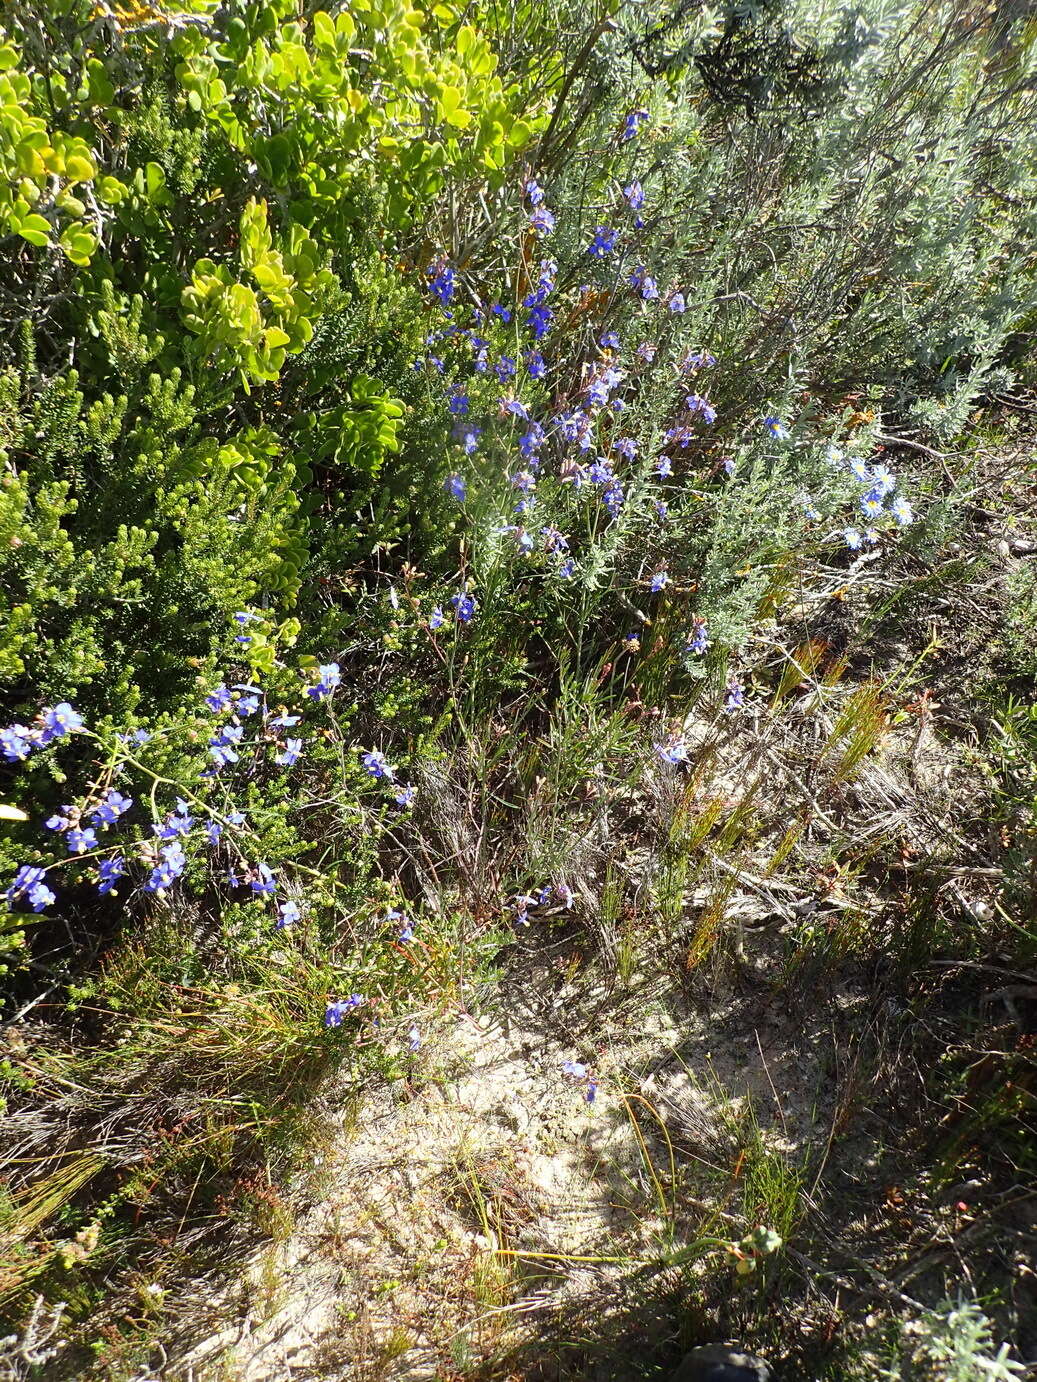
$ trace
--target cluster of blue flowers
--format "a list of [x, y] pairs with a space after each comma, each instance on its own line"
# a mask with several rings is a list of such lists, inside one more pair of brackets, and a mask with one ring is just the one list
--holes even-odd
[[32, 751], [64, 738], [82, 727], [82, 719], [69, 703], [61, 702], [56, 706], [43, 710], [32, 725], [13, 724], [0, 730], [0, 749], [9, 763], [26, 761]]
[[[72, 861], [86, 866], [99, 895], [111, 894], [129, 874], [129, 859], [144, 867], [143, 891], [162, 895], [182, 877], [197, 846], [215, 848], [227, 842], [225, 830], [247, 828], [245, 815], [237, 810], [218, 811], [197, 797], [177, 797], [174, 810], [150, 823], [150, 837], [139, 833], [117, 845], [105, 836], [133, 815], [134, 799], [111, 784], [111, 778], [135, 763], [130, 752], [150, 740], [146, 730], [117, 735], [119, 750], [106, 780], [93, 788], [86, 800], [66, 804], [42, 824], [61, 839]], [[305, 687], [303, 701], [294, 711], [269, 709], [263, 689], [251, 683], [219, 684], [203, 697], [204, 712], [216, 722], [206, 744], [210, 763], [200, 776], [215, 779], [247, 753], [253, 764], [266, 752], [275, 765], [292, 769], [304, 753], [304, 738], [288, 733], [301, 723], [307, 703], [329, 699], [342, 682], [337, 662], [319, 666], [316, 679]], [[264, 861], [249, 863], [239, 849], [248, 836], [237, 836], [232, 851], [233, 862], [224, 876], [230, 888], [247, 889], [255, 898], [274, 900], [278, 929], [297, 922], [302, 914], [298, 902], [284, 896], [285, 884]], [[22, 762], [32, 750], [78, 732], [87, 733], [81, 716], [67, 702], [41, 712], [31, 727], [15, 724], [0, 732], [0, 738], [9, 761]], [[42, 867], [22, 865], [4, 895], [9, 905], [26, 906], [39, 913], [58, 900], [46, 877], [62, 860]], [[395, 805], [406, 810], [414, 803], [415, 788], [395, 782], [396, 770], [377, 749], [360, 752], [360, 766], [372, 777], [392, 785]], [[237, 625], [244, 627], [243, 613], [235, 616]]]

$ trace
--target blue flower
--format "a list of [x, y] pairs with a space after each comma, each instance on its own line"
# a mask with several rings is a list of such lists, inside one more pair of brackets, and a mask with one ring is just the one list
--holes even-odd
[[362, 753], [361, 762], [367, 773], [376, 779], [392, 779], [396, 769], [388, 763], [383, 753], [377, 749]]
[[602, 348], [609, 349], [621, 349], [621, 341], [619, 335], [614, 331], [604, 331], [599, 339], [599, 343]]
[[671, 294], [668, 303], [669, 312], [677, 314], [683, 314], [686, 310], [686, 301], [684, 295], [678, 291]]
[[505, 324], [510, 323], [512, 316], [512, 310], [498, 303], [492, 305], [490, 310], [492, 315], [496, 316]]
[[728, 682], [723, 710], [730, 713], [744, 706], [744, 691], [742, 686], [735, 680]]
[[147, 891], [161, 892], [168, 888], [183, 872], [187, 861], [181, 846], [177, 841], [159, 850], [162, 862], [153, 869], [145, 887]]
[[42, 716], [43, 729], [40, 743], [45, 744], [60, 738], [82, 727], [83, 719], [68, 702], [62, 702], [52, 708], [45, 710]]
[[444, 483], [444, 488], [446, 492], [459, 501], [464, 501], [466, 497], [466, 483], [463, 477], [457, 473], [453, 473], [447, 477]]
[[676, 735], [672, 735], [664, 742], [655, 744], [655, 750], [662, 761], [674, 765], [688, 762], [689, 747], [686, 741]]
[[210, 739], [209, 744], [209, 754], [218, 767], [224, 767], [231, 763], [239, 761], [239, 756], [230, 745], [225, 743], [220, 739]]
[[298, 760], [303, 750], [303, 740], [299, 738], [288, 738], [283, 752], [275, 756], [275, 763], [286, 766], [293, 766]]
[[554, 314], [546, 305], [536, 305], [528, 312], [527, 324], [532, 331], [535, 340], [541, 341], [548, 331]]
[[562, 1063], [562, 1072], [577, 1079], [583, 1079], [588, 1075], [587, 1066], [583, 1063], [571, 1060], [567, 1060]]
[[572, 577], [575, 567], [574, 561], [571, 558], [564, 561], [558, 568], [558, 575], [564, 579], [568, 579]]
[[477, 607], [477, 603], [474, 597], [467, 593], [454, 594], [451, 600], [458, 621], [466, 623], [471, 620]]
[[66, 805], [61, 809], [67, 814], [63, 816], [56, 814], [52, 815], [45, 820], [44, 824], [44, 828], [54, 831], [63, 831], [71, 827], [72, 823], [71, 817], [75, 808], [70, 805]]
[[669, 478], [672, 474], [672, 464], [669, 457], [664, 455], [657, 458], [655, 469], [659, 477], [664, 478]]
[[464, 452], [469, 455], [473, 454], [476, 450], [478, 445], [478, 439], [483, 430], [468, 422], [458, 420], [452, 431], [453, 438], [462, 444]]
[[248, 695], [239, 698], [235, 705], [235, 713], [244, 717], [248, 717], [258, 711], [260, 704], [259, 699], [253, 695]]
[[707, 349], [688, 353], [681, 365], [681, 369], [692, 371], [716, 365], [716, 358]]
[[[869, 491], [860, 498], [860, 509], [865, 518], [875, 518], [883, 513], [883, 493], [876, 488]], [[898, 501], [904, 503], [907, 501]]]
[[803, 508], [804, 516], [810, 521], [821, 521], [822, 515], [814, 503], [809, 498], [803, 502]]
[[899, 497], [890, 505], [890, 512], [898, 525], [902, 527], [910, 525], [914, 520], [914, 515], [910, 503], [904, 497]]
[[595, 231], [593, 240], [587, 251], [592, 257], [605, 258], [614, 248], [620, 232], [600, 225]]
[[451, 415], [458, 416], [462, 416], [467, 414], [469, 410], [469, 396], [460, 390], [455, 390], [448, 399], [448, 409]]
[[276, 882], [273, 872], [266, 863], [258, 862], [255, 866], [251, 877], [249, 881], [249, 885], [252, 892], [258, 895], [266, 895], [273, 894], [276, 890]]
[[289, 728], [293, 727], [300, 722], [301, 716], [292, 716], [282, 713], [277, 716], [270, 719], [269, 722], [270, 727], [277, 728]]
[[229, 823], [236, 826], [244, 824], [246, 819], [245, 815], [239, 811], [233, 811], [227, 814], [226, 818]]
[[849, 468], [851, 473], [861, 484], [870, 484], [872, 479], [871, 471], [867, 464], [860, 457], [855, 457], [850, 460]]
[[638, 451], [637, 443], [632, 438], [626, 437], [622, 437], [613, 442], [613, 449], [629, 461], [633, 461], [637, 455]]
[[56, 895], [45, 884], [46, 871], [42, 868], [31, 866], [21, 866], [6, 893], [7, 900], [11, 902], [16, 901], [23, 894], [34, 912], [39, 913], [56, 901]]
[[535, 180], [531, 179], [527, 182], [524, 193], [525, 197], [533, 207], [537, 207], [543, 202], [545, 194]]
[[543, 379], [546, 375], [546, 364], [541, 353], [535, 350], [528, 350], [524, 357], [528, 373], [532, 379]]
[[325, 1026], [332, 1027], [340, 1026], [345, 1015], [363, 1004], [365, 1000], [363, 995], [354, 993], [347, 999], [328, 1003], [325, 1015]]
[[301, 919], [301, 910], [295, 902], [287, 901], [279, 905], [278, 912], [278, 920], [275, 929], [281, 929], [296, 922]]
[[96, 848], [98, 843], [94, 829], [90, 828], [83, 829], [73, 828], [67, 831], [65, 835], [66, 843], [69, 852], [73, 854], [81, 854], [90, 849]]
[[206, 836], [209, 844], [214, 846], [217, 845], [222, 835], [222, 827], [219, 823], [210, 821], [205, 827]]
[[706, 399], [696, 393], [686, 396], [686, 406], [691, 411], [698, 414], [707, 425], [713, 424], [716, 420], [717, 415], [715, 410]]
[[99, 866], [99, 881], [97, 887], [99, 894], [104, 895], [112, 891], [119, 879], [125, 875], [125, 861], [122, 856], [116, 855], [102, 861]]
[[787, 439], [790, 434], [785, 426], [777, 416], [769, 416], [763, 420], [765, 429], [770, 436], [780, 440]]
[[585, 1093], [585, 1098], [588, 1103], [593, 1103], [596, 1098], [598, 1084], [597, 1080], [592, 1078], [587, 1081]]
[[669, 582], [669, 577], [668, 573], [665, 569], [661, 569], [652, 576], [650, 583], [650, 588], [652, 592], [659, 593]]
[[408, 1048], [411, 1052], [415, 1052], [422, 1046], [422, 1039], [418, 1026], [412, 1023], [408, 1033]]
[[401, 788], [395, 795], [394, 800], [396, 805], [402, 808], [409, 808], [413, 803], [416, 794], [416, 790], [413, 786], [409, 785]]
[[25, 726], [16, 724], [0, 730], [0, 745], [6, 758], [10, 762], [24, 761], [33, 746], [32, 732]]
[[848, 527], [842, 532], [846, 546], [852, 551], [858, 551], [862, 544], [862, 536], [859, 530], [854, 527]]
[[90, 814], [90, 819], [100, 826], [106, 826], [114, 824], [122, 815], [132, 807], [133, 799], [123, 795], [114, 789], [110, 789], [103, 802], [96, 807]]
[[691, 636], [685, 646], [685, 651], [694, 655], [700, 655], [705, 653], [709, 646], [707, 625], [705, 619], [697, 618]]
[[884, 497], [893, 491], [896, 487], [897, 481], [895, 476], [884, 466], [880, 464], [875, 466], [872, 473], [875, 489]]
[[516, 375], [516, 361], [511, 357], [503, 354], [493, 367], [499, 381], [503, 384]]
[[307, 693], [311, 698], [318, 699], [331, 694], [341, 683], [341, 673], [338, 663], [331, 663], [326, 665], [320, 665], [318, 669], [319, 680], [317, 684], [308, 688]]
[[643, 206], [645, 198], [643, 189], [641, 183], [635, 179], [628, 186], [624, 188], [624, 195], [632, 210], [638, 210]]
[[453, 269], [444, 264], [437, 273], [432, 276], [429, 285], [430, 292], [439, 300], [443, 307], [448, 306], [454, 294], [456, 285], [456, 277]]
[[432, 631], [437, 630], [445, 624], [445, 618], [441, 606], [436, 606], [431, 612], [428, 623], [428, 628]]
[[545, 206], [539, 206], [532, 214], [530, 218], [530, 226], [538, 236], [543, 236], [550, 234], [555, 229], [555, 218], [552, 212]]
[[215, 713], [219, 713], [233, 704], [233, 698], [226, 685], [221, 684], [205, 697], [205, 703], [208, 708]]
[[625, 118], [624, 125], [621, 135], [621, 141], [626, 142], [635, 137], [643, 123], [649, 121], [649, 112], [642, 110], [635, 110], [628, 113]]

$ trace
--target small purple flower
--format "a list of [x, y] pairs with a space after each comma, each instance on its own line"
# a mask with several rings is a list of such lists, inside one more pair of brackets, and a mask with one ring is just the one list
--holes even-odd
[[120, 878], [125, 875], [125, 859], [121, 856], [117, 855], [102, 861], [99, 866], [99, 880], [97, 888], [99, 894], [105, 895], [111, 892]]
[[632, 461], [636, 458], [638, 451], [637, 443], [632, 438], [626, 437], [622, 437], [613, 442], [613, 449], [627, 460]]
[[32, 732], [25, 726], [16, 724], [0, 730], [0, 746], [8, 762], [24, 761], [33, 747]]
[[325, 1015], [325, 1026], [332, 1027], [340, 1027], [343, 1019], [346, 1014], [364, 1004], [365, 1000], [363, 995], [354, 993], [347, 999], [328, 1003]]
[[543, 202], [545, 195], [543, 190], [534, 179], [530, 178], [525, 186], [524, 193], [525, 197], [533, 207], [537, 207]]
[[429, 290], [440, 302], [444, 308], [448, 306], [454, 294], [456, 285], [456, 277], [454, 271], [447, 265], [443, 265], [431, 278], [429, 285]]
[[655, 468], [657, 475], [661, 478], [669, 478], [672, 474], [672, 464], [669, 457], [663, 455], [657, 459]]
[[598, 226], [595, 231], [593, 240], [587, 251], [592, 257], [603, 258], [610, 254], [614, 248], [619, 235], [618, 230], [614, 230], [604, 226]]
[[62, 702], [57, 705], [44, 711], [42, 715], [43, 728], [40, 743], [45, 744], [82, 728], [83, 722], [82, 718], [68, 702]]
[[226, 685], [221, 684], [205, 697], [205, 705], [216, 714], [232, 706], [233, 698]]
[[458, 416], [465, 416], [469, 411], [469, 399], [468, 395], [457, 388], [450, 396], [448, 400], [448, 410], [451, 415]]
[[624, 195], [632, 210], [638, 210], [643, 206], [645, 199], [644, 191], [640, 182], [635, 179], [628, 186], [624, 188]]
[[416, 1024], [412, 1024], [408, 1033], [408, 1047], [409, 1051], [414, 1052], [418, 1051], [422, 1044], [422, 1038], [419, 1029]]
[[843, 532], [843, 536], [846, 547], [852, 551], [856, 551], [861, 548], [863, 539], [859, 530], [854, 527], [847, 527]]
[[120, 793], [114, 789], [110, 789], [105, 798], [90, 814], [90, 819], [98, 826], [105, 827], [113, 824], [133, 806], [133, 799]]
[[65, 835], [66, 844], [70, 854], [81, 854], [90, 849], [96, 848], [98, 843], [94, 829], [90, 828], [82, 829], [74, 828], [68, 830]]
[[527, 324], [532, 331], [536, 341], [541, 341], [548, 331], [554, 314], [546, 305], [537, 305], [530, 309], [527, 319]]
[[770, 416], [764, 419], [764, 425], [765, 429], [770, 436], [780, 440], [788, 439], [789, 433], [787, 429], [780, 419], [775, 416]]
[[744, 689], [735, 679], [728, 683], [723, 710], [729, 714], [744, 707]]
[[297, 922], [301, 919], [301, 910], [295, 902], [289, 900], [281, 904], [278, 908], [278, 920], [276, 924], [276, 929], [280, 929]]
[[298, 760], [303, 750], [303, 740], [299, 738], [288, 738], [283, 752], [275, 756], [275, 763], [286, 766], [293, 766]]
[[661, 569], [651, 576], [650, 587], [652, 592], [657, 593], [664, 589], [669, 582], [669, 577], [668, 573], [665, 569]]
[[571, 578], [574, 572], [575, 566], [573, 559], [569, 558], [562, 563], [558, 569], [558, 574], [560, 578], [567, 579]]
[[499, 381], [503, 384], [516, 375], [516, 363], [513, 357], [503, 355], [493, 367]]
[[664, 742], [655, 744], [655, 750], [662, 761], [674, 765], [688, 762], [689, 747], [686, 741], [676, 735], [672, 735]]
[[531, 215], [529, 225], [538, 236], [548, 236], [555, 228], [555, 218], [552, 212], [545, 206], [538, 206]]
[[213, 846], [217, 845], [222, 835], [222, 826], [216, 822], [209, 822], [205, 827], [206, 836], [209, 844]]
[[368, 774], [377, 780], [384, 779], [392, 780], [396, 769], [387, 762], [384, 754], [379, 750], [372, 750], [362, 753], [361, 758], [361, 763]]
[[452, 431], [453, 438], [461, 444], [465, 453], [469, 455], [474, 454], [478, 446], [478, 440], [482, 433], [482, 429], [469, 422], [460, 420], [455, 425]]
[[577, 1079], [585, 1079], [588, 1073], [587, 1067], [584, 1063], [575, 1061], [570, 1059], [562, 1062], [562, 1069], [563, 1073]]
[[686, 397], [685, 404], [688, 409], [699, 416], [708, 425], [712, 425], [716, 420], [717, 415], [715, 410], [706, 399], [697, 394], [691, 394]]
[[276, 890], [276, 882], [273, 872], [266, 863], [258, 862], [255, 866], [251, 877], [249, 881], [249, 885], [252, 892], [258, 895], [272, 895]]
[[441, 607], [435, 606], [432, 611], [429, 618], [428, 627], [431, 631], [437, 630], [443, 626], [445, 622], [445, 617]]
[[668, 308], [671, 313], [682, 314], [686, 311], [686, 300], [683, 294], [679, 292], [675, 292], [670, 295], [668, 302]]
[[319, 666], [318, 671], [319, 680], [316, 685], [307, 688], [307, 693], [310, 698], [320, 699], [331, 694], [341, 683], [341, 673], [338, 663], [332, 663]]
[[649, 364], [653, 361], [658, 349], [656, 344], [648, 342], [642, 342], [637, 349], [637, 354], [641, 360]]
[[532, 379], [543, 379], [546, 375], [546, 364], [541, 353], [535, 350], [528, 350], [524, 357], [528, 373]]
[[474, 597], [466, 592], [453, 595], [451, 601], [458, 621], [464, 623], [470, 622], [477, 607], [477, 603]]
[[613, 331], [604, 331], [599, 339], [599, 345], [605, 349], [615, 349], [617, 350], [621, 348], [621, 341], [617, 332]]
[[162, 862], [153, 869], [145, 887], [145, 891], [161, 892], [167, 889], [183, 873], [187, 859], [178, 841], [161, 848], [160, 853]]
[[66, 830], [70, 828], [72, 824], [71, 815], [74, 809], [71, 805], [67, 805], [62, 808], [66, 815], [62, 815], [54, 814], [47, 818], [44, 824], [44, 828], [49, 830], [58, 832]]
[[906, 498], [899, 497], [890, 505], [890, 512], [898, 526], [905, 527], [911, 524], [914, 520], [914, 515], [910, 504]]
[[31, 866], [20, 866], [12, 883], [5, 893], [9, 902], [17, 901], [22, 893], [34, 912], [39, 913], [56, 901], [56, 895], [45, 883], [46, 871], [42, 868]]
[[465, 479], [457, 473], [453, 473], [447, 477], [444, 483], [444, 488], [446, 492], [459, 501], [465, 501], [467, 491]]
[[643, 124], [649, 120], [649, 113], [644, 110], [633, 110], [626, 115], [621, 136], [621, 141], [626, 142], [635, 137]]
[[699, 618], [695, 623], [691, 636], [685, 646], [685, 651], [694, 655], [703, 655], [707, 650], [709, 646], [707, 625], [705, 619]]

